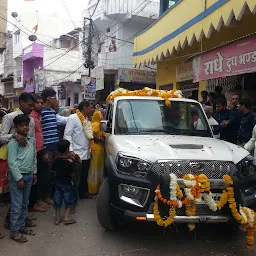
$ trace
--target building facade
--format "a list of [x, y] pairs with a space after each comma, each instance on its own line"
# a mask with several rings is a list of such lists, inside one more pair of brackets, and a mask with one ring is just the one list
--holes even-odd
[[[224, 73], [217, 64], [227, 63], [235, 61], [242, 55], [248, 53], [239, 51], [240, 47], [238, 42], [249, 44], [253, 47], [244, 47], [250, 50], [249, 56], [250, 62], [254, 63], [253, 52], [256, 52], [256, 47], [252, 38], [248, 38], [256, 32], [254, 24], [256, 20], [256, 2], [253, 0], [242, 0], [238, 1], [234, 0], [197, 0], [193, 1], [187, 0], [180, 0], [167, 7], [165, 0], [161, 0], [161, 4], [162, 8], [167, 8], [161, 10], [162, 15], [151, 25], [136, 36], [134, 40], [135, 45], [133, 56], [133, 62], [137, 67], [153, 64], [157, 64], [157, 75], [156, 82], [158, 88], [167, 89], [175, 88], [184, 90], [187, 97], [201, 99], [200, 93], [202, 90], [213, 91], [217, 85], [221, 85], [225, 91], [238, 86], [244, 88], [244, 96], [253, 98], [256, 91], [247, 83], [251, 83], [254, 70], [247, 67], [241, 69], [240, 73], [234, 70]], [[212, 65], [215, 76], [207, 75], [207, 65]], [[201, 74], [206, 71], [204, 76], [200, 75], [196, 80], [197, 73]], [[223, 44], [228, 49], [223, 52]], [[222, 69], [230, 70], [225, 65]], [[247, 41], [240, 41], [246, 38], [248, 39]], [[210, 58], [213, 58], [213, 65]], [[235, 66], [240, 64], [235, 62]], [[221, 55], [220, 59], [217, 58]]]
[[0, 17], [3, 17], [1, 18], [0, 19], [0, 53], [2, 53], [5, 49], [6, 43], [6, 39], [7, 21], [6, 22], [5, 17], [7, 17], [7, 0], [0, 0]]
[[[108, 94], [118, 86], [121, 86], [119, 74], [124, 73], [122, 70], [130, 70], [129, 74], [131, 74], [134, 67], [132, 62], [133, 46], [134, 48], [133, 39], [135, 35], [153, 22], [159, 16], [159, 1], [128, 0], [100, 0], [97, 6], [97, 0], [91, 0], [88, 5], [88, 9], [84, 12], [90, 15], [93, 14], [92, 18], [96, 33], [94, 39], [96, 47], [94, 47], [94, 57], [96, 54], [95, 64], [99, 67], [103, 67], [104, 71], [105, 88], [97, 92], [98, 99], [102, 101], [106, 98]], [[153, 71], [144, 66], [141, 69], [148, 71], [150, 75]], [[146, 80], [140, 87], [143, 87], [151, 82]], [[138, 86], [141, 84], [134, 81]]]
[[[18, 22], [16, 19], [16, 25], [13, 32], [13, 72], [14, 76], [13, 87], [17, 95], [24, 91], [34, 93], [40, 93], [45, 87], [53, 87], [59, 97], [60, 105], [68, 105], [72, 106], [82, 100], [83, 96], [81, 86], [81, 74], [86, 74], [87, 70], [83, 66], [82, 45], [81, 47], [82, 37], [81, 29], [72, 27], [69, 22], [62, 18], [55, 15], [48, 16], [43, 14], [39, 17], [38, 30], [29, 32], [28, 28], [33, 28], [37, 22], [35, 14], [31, 13], [22, 13]], [[37, 39], [34, 43], [28, 39], [28, 34], [36, 35]]]
[[[1, 104], [3, 100], [4, 88], [4, 84], [2, 83], [2, 79], [4, 75], [4, 57], [3, 53], [6, 48], [6, 38], [7, 26], [7, 22], [4, 18], [0, 18], [0, 102]], [[0, 16], [3, 17], [7, 17], [7, 0], [0, 0]]]

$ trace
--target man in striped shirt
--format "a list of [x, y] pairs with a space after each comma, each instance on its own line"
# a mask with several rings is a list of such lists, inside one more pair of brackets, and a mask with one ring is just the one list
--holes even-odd
[[[56, 103], [56, 93], [54, 89], [50, 88], [46, 88], [46, 89], [42, 91], [41, 95], [43, 99], [43, 107], [41, 111], [41, 115], [42, 117], [41, 121], [42, 127], [42, 131], [44, 139], [44, 146], [48, 153], [49, 159], [51, 164], [56, 155], [57, 145], [57, 144], [59, 140], [57, 128], [57, 124], [56, 113], [53, 107]], [[49, 182], [48, 193], [46, 203], [50, 204], [54, 204], [52, 200], [50, 200], [54, 184], [53, 185], [53, 181], [54, 173], [50, 169], [49, 178], [50, 178]]]

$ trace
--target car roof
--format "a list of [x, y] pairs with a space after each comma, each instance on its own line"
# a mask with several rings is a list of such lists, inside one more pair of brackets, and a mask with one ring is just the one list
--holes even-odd
[[[117, 102], [117, 101], [129, 99], [130, 100], [141, 100], [139, 99], [148, 100], [164, 100], [164, 99], [160, 97], [148, 96], [118, 96], [113, 100], [109, 102]], [[169, 98], [170, 101], [188, 102], [195, 103], [200, 103], [197, 101], [192, 99], [182, 98]]]

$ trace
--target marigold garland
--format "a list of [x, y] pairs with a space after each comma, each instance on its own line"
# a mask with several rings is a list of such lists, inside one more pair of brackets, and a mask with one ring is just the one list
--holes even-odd
[[220, 196], [220, 199], [216, 204], [218, 210], [220, 210], [227, 204], [228, 198], [228, 194], [225, 188]]
[[171, 207], [170, 205], [169, 216], [166, 220], [163, 220], [161, 216], [160, 215], [159, 209], [158, 206], [158, 200], [155, 200], [154, 207], [154, 217], [157, 224], [158, 225], [163, 227], [167, 227], [171, 225], [174, 221], [174, 218], [176, 214], [176, 211], [175, 207]]
[[146, 87], [144, 89], [140, 90], [129, 91], [129, 90], [123, 88], [119, 88], [109, 94], [106, 100], [108, 102], [115, 99], [115, 97], [122, 96], [152, 96], [164, 98], [166, 106], [170, 107], [171, 103], [169, 99], [170, 98], [182, 98], [182, 93], [181, 91], [176, 89], [168, 91], [166, 90], [158, 90]]
[[[239, 211], [234, 196], [233, 179], [228, 175], [224, 175], [223, 178], [225, 180], [226, 186], [222, 193], [218, 202], [215, 202], [212, 197], [212, 194], [210, 190], [210, 184], [206, 175], [202, 174], [198, 176], [188, 174], [183, 177], [185, 188], [184, 187], [185, 197], [176, 180], [177, 177], [172, 174], [169, 176], [175, 179], [176, 183], [176, 200], [170, 200], [163, 198], [162, 193], [161, 195], [160, 185], [157, 186], [156, 193], [156, 197], [154, 205], [154, 216], [156, 221], [159, 226], [167, 227], [173, 223], [176, 212], [176, 207], [186, 206], [186, 216], [196, 216], [196, 201], [201, 198], [201, 195], [210, 209], [214, 211], [222, 209], [226, 204], [228, 204], [233, 216], [237, 222], [241, 224], [243, 228], [246, 233], [246, 242], [248, 248], [252, 248], [254, 244], [256, 232], [256, 213], [251, 209], [244, 207], [239, 207]], [[170, 206], [169, 215], [168, 219], [164, 221], [161, 217], [158, 207], [159, 201]], [[188, 225], [190, 231], [195, 230], [195, 224], [192, 223]], [[175, 182], [170, 183], [170, 189], [173, 190], [175, 185]], [[173, 196], [174, 198], [173, 193], [169, 193]]]
[[94, 141], [93, 132], [91, 124], [91, 122], [86, 120], [84, 116], [80, 111], [80, 110], [77, 109], [76, 112], [77, 115], [82, 124], [84, 131], [84, 133], [87, 139], [89, 140], [90, 144], [90, 148], [93, 152], [94, 148]]
[[[160, 186], [159, 184], [156, 189], [156, 193], [157, 199], [163, 203], [176, 208], [177, 207], [181, 208], [179, 206], [179, 201], [181, 200], [176, 200], [176, 201], [164, 199], [161, 193]], [[178, 184], [177, 185], [177, 198], [181, 199], [183, 198], [183, 194], [181, 189], [180, 188]], [[181, 201], [181, 206], [187, 204], [188, 201], [185, 197], [185, 199]]]
[[210, 184], [206, 175], [202, 174], [201, 173], [198, 177], [198, 181], [200, 184], [200, 192], [203, 193], [205, 192], [209, 193], [210, 191]]

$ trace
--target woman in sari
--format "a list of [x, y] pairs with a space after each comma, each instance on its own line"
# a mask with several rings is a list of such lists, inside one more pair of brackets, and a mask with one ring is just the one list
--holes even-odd
[[104, 147], [105, 137], [104, 133], [100, 129], [100, 121], [103, 120], [103, 116], [101, 112], [100, 111], [96, 111], [93, 116], [92, 121], [91, 120], [94, 137], [93, 153], [92, 155], [88, 177], [88, 191], [90, 195], [97, 195], [104, 178]]

